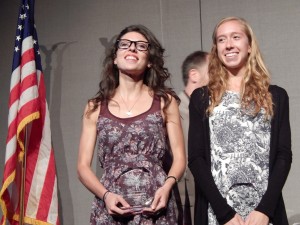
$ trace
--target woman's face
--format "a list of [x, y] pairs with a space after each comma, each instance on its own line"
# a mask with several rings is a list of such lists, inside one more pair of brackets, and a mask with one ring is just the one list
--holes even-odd
[[118, 43], [118, 49], [116, 53], [116, 57], [114, 63], [119, 69], [120, 73], [134, 75], [139, 75], [143, 74], [146, 68], [150, 66], [148, 59], [149, 52], [148, 49], [148, 42], [146, 38], [141, 34], [137, 32], [128, 32], [120, 38], [120, 40]]
[[217, 52], [219, 58], [228, 71], [235, 75], [238, 72], [243, 72], [250, 52], [251, 52], [251, 48], [249, 44], [249, 41], [244, 31], [243, 27], [239, 21], [231, 20], [233, 21], [228, 21], [223, 23], [217, 28], [216, 37]]

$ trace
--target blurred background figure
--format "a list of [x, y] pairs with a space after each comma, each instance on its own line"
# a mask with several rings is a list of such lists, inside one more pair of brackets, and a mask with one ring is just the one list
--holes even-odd
[[[190, 96], [195, 89], [203, 86], [208, 84], [208, 71], [209, 53], [202, 51], [195, 51], [186, 57], [182, 65], [182, 72], [183, 80], [185, 87], [183, 91], [178, 94], [179, 98], [181, 99], [181, 103], [179, 107], [185, 142], [185, 148], [187, 151], [187, 142], [189, 123], [189, 108], [188, 110]], [[187, 168], [184, 176], [178, 184], [180, 199], [178, 197], [177, 202], [179, 213], [179, 224], [184, 224], [186, 225], [193, 224], [192, 221], [194, 221], [193, 215], [194, 215], [195, 190], [194, 183], [194, 179], [189, 169]]]

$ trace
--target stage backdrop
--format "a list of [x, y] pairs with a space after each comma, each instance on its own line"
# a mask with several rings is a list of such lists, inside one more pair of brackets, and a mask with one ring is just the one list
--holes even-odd
[[[83, 110], [88, 98], [92, 97], [97, 91], [104, 52], [119, 31], [129, 24], [144, 24], [154, 32], [166, 50], [166, 64], [172, 74], [172, 85], [178, 93], [183, 87], [180, 69], [183, 60], [187, 54], [200, 49], [210, 51], [212, 31], [217, 21], [226, 16], [241, 16], [249, 21], [255, 32], [266, 62], [272, 74], [272, 82], [285, 88], [290, 95], [290, 110], [294, 159], [290, 174], [284, 189], [284, 196], [290, 225], [300, 221], [300, 166], [299, 140], [300, 130], [300, 125], [298, 113], [300, 109], [300, 90], [299, 86], [300, 62], [299, 40], [300, 32], [300, 0], [255, 0], [249, 1], [227, 0], [114, 0], [91, 0], [87, 1], [75, 0], [70, 1], [53, 0], [49, 1], [36, 1], [35, 16], [47, 89], [47, 96], [51, 117], [51, 122], [53, 141], [57, 166], [61, 217], [61, 225], [80, 225], [89, 223], [90, 206], [93, 196], [78, 180], [76, 170], [77, 154], [81, 125], [81, 118]], [[0, 177], [2, 181], [5, 150], [5, 142], [7, 131], [8, 100], [12, 59], [19, 1], [15, 0], [0, 0], [0, 86]], [[93, 166], [99, 177], [102, 170], [96, 166], [96, 156]]]

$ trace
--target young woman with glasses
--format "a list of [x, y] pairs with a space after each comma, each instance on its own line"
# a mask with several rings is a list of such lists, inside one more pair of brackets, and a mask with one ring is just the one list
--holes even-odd
[[[174, 200], [171, 193], [172, 187], [182, 175], [185, 169], [185, 154], [182, 131], [178, 106], [179, 99], [172, 89], [167, 87], [165, 83], [170, 77], [168, 70], [164, 67], [163, 48], [150, 30], [141, 25], [134, 25], [125, 28], [119, 35], [109, 54], [105, 58], [103, 65], [102, 79], [99, 85], [99, 90], [96, 96], [89, 100], [84, 112], [77, 167], [80, 180], [95, 196], [92, 206], [90, 224], [96, 225], [133, 224], [151, 224], [172, 225], [176, 224], [176, 217]], [[97, 142], [98, 157], [101, 167], [105, 170], [100, 182], [90, 167], [96, 142]], [[166, 155], [172, 155], [172, 163], [167, 172], [162, 168]]]
[[282, 190], [290, 169], [292, 160], [290, 124], [289, 119], [289, 99], [285, 90], [275, 85], [270, 85], [270, 77], [262, 58], [254, 33], [248, 23], [243, 19], [235, 17], [229, 17], [220, 21], [215, 28], [213, 35], [213, 44], [210, 56], [209, 71], [209, 86], [194, 90], [191, 97], [189, 109], [190, 109], [189, 147], [188, 151], [189, 167], [195, 179], [196, 186], [195, 225], [214, 225], [218, 224], [233, 225], [289, 225], [282, 197]]

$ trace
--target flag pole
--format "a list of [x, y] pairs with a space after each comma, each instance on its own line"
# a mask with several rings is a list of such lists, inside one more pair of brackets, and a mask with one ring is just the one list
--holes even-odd
[[28, 135], [27, 124], [25, 128], [24, 143], [24, 152], [23, 159], [21, 165], [21, 179], [20, 196], [20, 212], [19, 223], [20, 225], [24, 225], [24, 204], [25, 189], [26, 171], [26, 162], [27, 154], [26, 156], [27, 148], [27, 139]]

